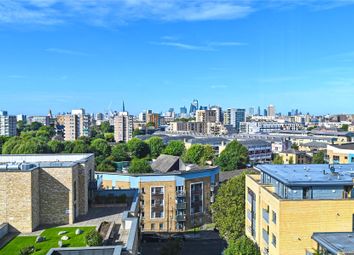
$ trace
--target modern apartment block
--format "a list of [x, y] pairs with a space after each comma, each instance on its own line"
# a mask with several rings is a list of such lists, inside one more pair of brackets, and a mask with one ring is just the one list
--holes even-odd
[[34, 231], [39, 225], [68, 224], [72, 224], [79, 215], [85, 215], [88, 210], [88, 202], [91, 197], [91, 193], [89, 189], [93, 187], [95, 164], [93, 154], [39, 154], [37, 155], [0, 155], [0, 223], [9, 223], [11, 231], [16, 231], [28, 233]]
[[354, 213], [353, 170], [354, 164], [344, 165], [300, 165], [259, 165], [255, 168], [261, 174], [246, 175], [246, 204], [245, 208], [246, 216], [245, 222], [246, 228], [246, 235], [259, 245], [262, 254], [277, 255], [303, 255], [313, 248], [312, 234], [316, 232], [351, 232], [354, 227]]
[[49, 126], [50, 124], [50, 117], [48, 116], [30, 116], [26, 119], [28, 120], [28, 124], [30, 124], [34, 122], [36, 122], [40, 123], [44, 126]]
[[127, 112], [121, 112], [116, 116], [114, 118], [114, 136], [115, 140], [117, 143], [121, 141], [127, 142], [132, 139], [133, 135], [133, 116], [129, 115], [129, 113]]
[[77, 139], [82, 136], [89, 137], [91, 134], [91, 116], [87, 114], [85, 114], [85, 110], [83, 109], [79, 109], [77, 110], [72, 110], [71, 114], [62, 115], [64, 116], [60, 118], [64, 120], [64, 137], [65, 141], [73, 141]]
[[135, 175], [121, 172], [113, 173], [96, 173], [96, 178], [103, 189], [115, 189], [138, 188], [141, 194], [141, 213], [140, 217], [141, 221], [141, 230], [147, 232], [173, 232], [186, 230], [210, 222], [210, 206], [214, 199], [219, 180], [219, 167], [200, 167], [193, 165], [185, 165], [178, 156], [161, 155], [156, 161], [152, 163], [153, 173], [139, 174]]
[[327, 145], [327, 158], [329, 163], [332, 164], [339, 164], [337, 163], [343, 164], [350, 163], [354, 163], [354, 143], [346, 143], [348, 144], [343, 144], [339, 145], [335, 144]]
[[158, 128], [160, 125], [160, 115], [157, 113], [147, 112], [146, 115], [146, 123], [153, 123], [155, 128]]
[[216, 122], [216, 111], [214, 110], [197, 110], [196, 113], [196, 122], [204, 122], [208, 123], [209, 122]]
[[17, 124], [17, 120], [16, 116], [8, 115], [7, 111], [0, 111], [0, 136], [16, 136], [17, 134], [17, 128], [16, 130]]
[[248, 151], [248, 156], [251, 163], [263, 163], [270, 162], [272, 158], [272, 147], [271, 143], [263, 140], [253, 139], [251, 140], [241, 140], [239, 141], [242, 145], [246, 147]]

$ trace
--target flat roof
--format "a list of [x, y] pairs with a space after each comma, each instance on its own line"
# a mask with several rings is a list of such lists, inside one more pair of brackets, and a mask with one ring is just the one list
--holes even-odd
[[341, 185], [353, 185], [354, 171], [354, 164], [337, 164], [333, 165], [335, 173], [332, 173], [328, 164], [299, 164], [279, 165], [263, 164], [261, 165], [257, 165], [255, 168], [260, 171], [266, 173], [276, 179], [290, 186], [311, 186], [316, 185], [320, 186]]
[[63, 168], [72, 167], [77, 164], [86, 162], [86, 161], [95, 154], [7, 154], [5, 155], [0, 155], [0, 171], [31, 171], [36, 169], [40, 167], [49, 168]]
[[330, 146], [340, 149], [353, 150], [354, 150], [354, 143], [348, 143], [344, 144], [339, 144], [341, 145], [337, 144], [330, 144]]
[[332, 253], [338, 254], [336, 253], [340, 252], [349, 253], [353, 253], [354, 251], [354, 232], [330, 232], [326, 233], [315, 233], [312, 235], [312, 239]]

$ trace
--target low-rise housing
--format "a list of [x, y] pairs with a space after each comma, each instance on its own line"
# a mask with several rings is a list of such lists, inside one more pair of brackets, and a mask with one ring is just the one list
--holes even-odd
[[201, 167], [193, 165], [185, 165], [179, 157], [166, 155], [162, 155], [152, 163], [153, 173], [137, 174], [132, 174], [120, 172], [110, 173], [96, 172], [98, 183], [102, 189], [114, 189], [139, 188], [141, 195], [140, 210], [141, 230], [145, 232], [167, 232], [182, 231], [210, 222], [210, 206], [215, 198], [215, 192], [218, 186], [219, 180], [219, 167]]
[[354, 163], [354, 143], [348, 143], [346, 144], [339, 145], [335, 144], [327, 145], [327, 158], [329, 163], [332, 164], [339, 164], [337, 163], [343, 164], [350, 163]]

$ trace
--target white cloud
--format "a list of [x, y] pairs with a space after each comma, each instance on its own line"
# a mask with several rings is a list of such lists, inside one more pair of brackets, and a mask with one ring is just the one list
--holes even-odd
[[166, 41], [164, 42], [151, 42], [151, 44], [164, 46], [168, 46], [177, 48], [187, 50], [208, 51], [213, 51], [214, 49], [210, 47], [206, 46], [202, 46], [189, 44], [177, 42], [170, 42]]
[[154, 20], [173, 21], [195, 21], [214, 20], [237, 19], [245, 17], [259, 10], [267, 8], [275, 9], [294, 8], [300, 6], [304, 6], [316, 10], [322, 10], [340, 7], [351, 4], [354, 4], [354, 0], [271, 0], [267, 1], [261, 0], [0, 0], [0, 23], [15, 24], [34, 24], [51, 25], [61, 23], [71, 22], [88, 23], [95, 26], [113, 26], [119, 24], [123, 24], [129, 21], [150, 19]]

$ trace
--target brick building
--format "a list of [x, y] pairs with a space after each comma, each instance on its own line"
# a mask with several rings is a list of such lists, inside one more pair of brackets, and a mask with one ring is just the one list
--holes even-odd
[[94, 154], [46, 154], [44, 155], [0, 155], [0, 223], [9, 223], [10, 227], [10, 231], [31, 232], [41, 225], [73, 224], [79, 215], [85, 215], [88, 210], [88, 203], [91, 196], [89, 189], [94, 180]]

